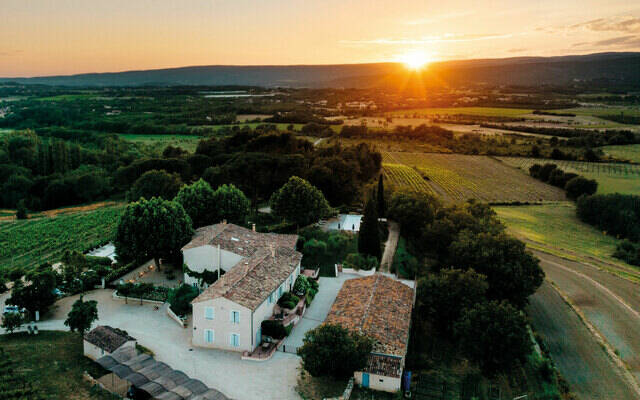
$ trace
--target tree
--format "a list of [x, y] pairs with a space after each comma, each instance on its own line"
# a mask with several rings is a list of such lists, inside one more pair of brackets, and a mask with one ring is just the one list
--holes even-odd
[[41, 313], [45, 313], [51, 305], [55, 304], [56, 298], [54, 291], [57, 285], [56, 274], [50, 269], [42, 271], [34, 271], [26, 275], [27, 285], [20, 280], [16, 280], [11, 293], [11, 297], [5, 303], [12, 304], [26, 309], [33, 315], [37, 310]]
[[250, 209], [250, 202], [242, 191], [232, 184], [226, 185], [226, 184], [217, 188], [214, 194], [213, 199], [217, 212], [217, 217], [218, 221], [225, 219], [232, 223], [243, 224], [245, 221]]
[[524, 243], [501, 232], [496, 234], [489, 232], [474, 233], [469, 231], [462, 231], [449, 248], [448, 265], [463, 269], [473, 269], [477, 272], [486, 276], [489, 286], [487, 294], [490, 299], [501, 300], [507, 300], [516, 306], [521, 308], [526, 305], [528, 297], [533, 294], [542, 283], [545, 274], [539, 265], [539, 261], [531, 253], [526, 250]]
[[366, 203], [364, 214], [358, 235], [358, 251], [363, 254], [373, 256], [380, 260], [381, 254], [377, 208], [375, 200], [372, 198]]
[[182, 206], [178, 203], [157, 198], [147, 200], [143, 198], [136, 202], [129, 204], [125, 209], [118, 224], [114, 243], [120, 261], [136, 260], [138, 262], [143, 262], [151, 258], [155, 259], [157, 266], [159, 257], [171, 258], [179, 254], [182, 247], [191, 240], [193, 233], [192, 222]]
[[182, 181], [177, 173], [170, 174], [163, 170], [150, 170], [141, 175], [135, 182], [128, 193], [128, 198], [133, 201], [143, 198], [161, 197], [167, 200], [172, 200], [176, 195], [182, 185]]
[[298, 227], [310, 224], [329, 215], [330, 211], [329, 205], [322, 192], [305, 180], [296, 176], [292, 176], [285, 185], [284, 185], [271, 196], [270, 203], [274, 214], [281, 217], [290, 222], [295, 223]]
[[439, 208], [439, 202], [433, 197], [424, 193], [418, 193], [405, 191], [396, 192], [392, 195], [387, 212], [387, 216], [400, 224], [402, 234], [410, 240], [416, 240], [420, 237], [425, 227], [433, 221], [436, 210]]
[[298, 353], [302, 359], [303, 368], [313, 376], [330, 376], [341, 379], [351, 377], [356, 370], [361, 370], [366, 364], [368, 356], [372, 349], [372, 340], [359, 334], [351, 333], [346, 329], [338, 325], [325, 324], [306, 333], [303, 340], [303, 346], [298, 349]]
[[0, 326], [10, 333], [10, 334], [21, 327], [23, 322], [23, 316], [18, 312], [12, 312], [10, 313], [5, 313], [2, 317], [2, 323]]
[[573, 178], [566, 182], [565, 189], [568, 197], [574, 200], [578, 198], [583, 195], [592, 195], [596, 193], [598, 187], [598, 183], [594, 180], [590, 180], [581, 176], [578, 176]]
[[28, 211], [25, 204], [25, 200], [21, 199], [18, 203], [17, 205], [16, 218], [20, 220], [28, 219]]
[[82, 335], [89, 330], [93, 322], [98, 319], [97, 301], [94, 300], [84, 301], [82, 296], [77, 300], [75, 301], [70, 312], [69, 312], [64, 324], [69, 327], [72, 332], [77, 331]]
[[216, 222], [217, 216], [215, 193], [209, 184], [201, 178], [198, 181], [190, 185], [186, 185], [182, 187], [175, 198], [175, 201], [182, 205], [182, 206], [191, 218], [195, 228], [212, 224]]
[[485, 294], [488, 288], [485, 277], [472, 270], [465, 271], [457, 269], [446, 269], [437, 274], [430, 274], [419, 280], [416, 298], [416, 311], [421, 320], [427, 319], [437, 331], [444, 336], [451, 335], [454, 323], [459, 319], [463, 310], [485, 300]]
[[302, 252], [304, 256], [304, 265], [313, 268], [317, 268], [320, 264], [322, 259], [326, 254], [327, 250], [327, 246], [326, 242], [316, 239], [312, 239], [305, 242], [303, 246]]
[[177, 315], [181, 316], [186, 315], [191, 312], [191, 302], [194, 298], [198, 296], [199, 292], [197, 288], [189, 285], [184, 284], [177, 288], [170, 289], [168, 295], [168, 301], [170, 305], [173, 312]]
[[376, 199], [377, 206], [378, 216], [382, 218], [386, 216], [386, 206], [384, 192], [383, 175], [381, 174], [378, 181], [377, 196], [377, 201]]
[[514, 365], [516, 361], [524, 361], [532, 350], [532, 346], [525, 317], [514, 307], [506, 302], [498, 302], [494, 301], [479, 303], [472, 308], [464, 311], [460, 319], [456, 322], [454, 327], [455, 337], [465, 355], [479, 364], [484, 372], [490, 375], [496, 373], [506, 371]]

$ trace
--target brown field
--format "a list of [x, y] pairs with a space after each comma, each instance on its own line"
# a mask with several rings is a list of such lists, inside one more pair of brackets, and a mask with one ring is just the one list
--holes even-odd
[[[414, 190], [422, 185], [415, 182], [420, 175], [434, 193], [439, 195], [446, 202], [455, 202], [473, 199], [494, 203], [559, 201], [565, 199], [564, 191], [536, 180], [511, 167], [486, 156], [472, 156], [452, 154], [390, 152], [383, 152], [383, 159], [385, 171], [392, 183], [400, 187], [409, 187]], [[393, 179], [392, 169], [398, 169], [397, 165], [405, 165], [417, 173], [412, 178], [408, 178], [411, 183], [407, 184], [404, 179]]]

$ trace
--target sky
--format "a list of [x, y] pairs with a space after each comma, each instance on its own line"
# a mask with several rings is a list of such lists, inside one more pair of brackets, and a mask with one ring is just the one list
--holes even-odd
[[630, 0], [306, 0], [0, 0], [0, 77], [17, 77], [149, 69], [198, 65], [275, 65], [365, 63], [403, 60], [406, 54], [418, 53], [431, 60], [567, 55], [611, 51], [640, 51], [640, 0]]

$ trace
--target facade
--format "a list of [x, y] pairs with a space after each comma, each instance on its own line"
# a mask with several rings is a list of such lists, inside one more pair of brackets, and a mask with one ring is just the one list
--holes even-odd
[[[278, 300], [286, 292], [291, 290], [300, 271], [301, 254], [295, 250], [298, 235], [282, 235], [267, 233], [260, 233], [234, 225], [224, 223], [198, 229], [192, 242], [183, 248], [186, 263], [190, 270], [196, 270], [191, 265], [198, 265], [205, 269], [215, 270], [219, 266], [226, 273], [193, 300], [193, 345], [200, 347], [221, 349], [241, 352], [254, 350], [261, 342], [261, 323], [272, 316]], [[212, 259], [203, 254], [213, 255]], [[237, 260], [234, 265], [230, 265], [233, 260]], [[192, 243], [197, 239], [195, 247]]]
[[363, 334], [374, 340], [373, 350], [368, 358], [366, 367], [362, 370], [354, 373], [355, 382], [363, 387], [390, 392], [395, 392], [401, 389], [401, 381], [408, 345], [411, 317], [415, 297], [413, 288], [404, 283], [380, 274], [348, 280], [344, 283], [325, 321], [328, 324], [338, 324], [351, 331]]
[[119, 329], [108, 326], [98, 326], [86, 334], [85, 334], [83, 342], [83, 354], [94, 361], [106, 355], [109, 355], [121, 348], [130, 347], [135, 348], [137, 342], [134, 338], [129, 336], [126, 332]]

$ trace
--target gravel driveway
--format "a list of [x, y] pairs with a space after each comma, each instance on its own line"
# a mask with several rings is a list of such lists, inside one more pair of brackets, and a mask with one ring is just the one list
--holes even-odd
[[[195, 348], [191, 346], [191, 328], [183, 329], [167, 316], [165, 308], [155, 310], [152, 304], [141, 304], [131, 299], [128, 304], [112, 300], [112, 290], [97, 290], [84, 295], [85, 300], [98, 300], [99, 321], [94, 325], [109, 325], [125, 330], [142, 345], [152, 350], [157, 360], [166, 363], [176, 370], [181, 370], [193, 378], [197, 378], [210, 387], [219, 390], [229, 397], [238, 400], [269, 399], [300, 399], [295, 390], [300, 360], [296, 355], [278, 352], [270, 360], [261, 362], [241, 360], [240, 353]], [[45, 319], [37, 324], [40, 330], [68, 330], [63, 323], [73, 303], [80, 296], [72, 296], [61, 300], [57, 303], [54, 310], [47, 315]]]

